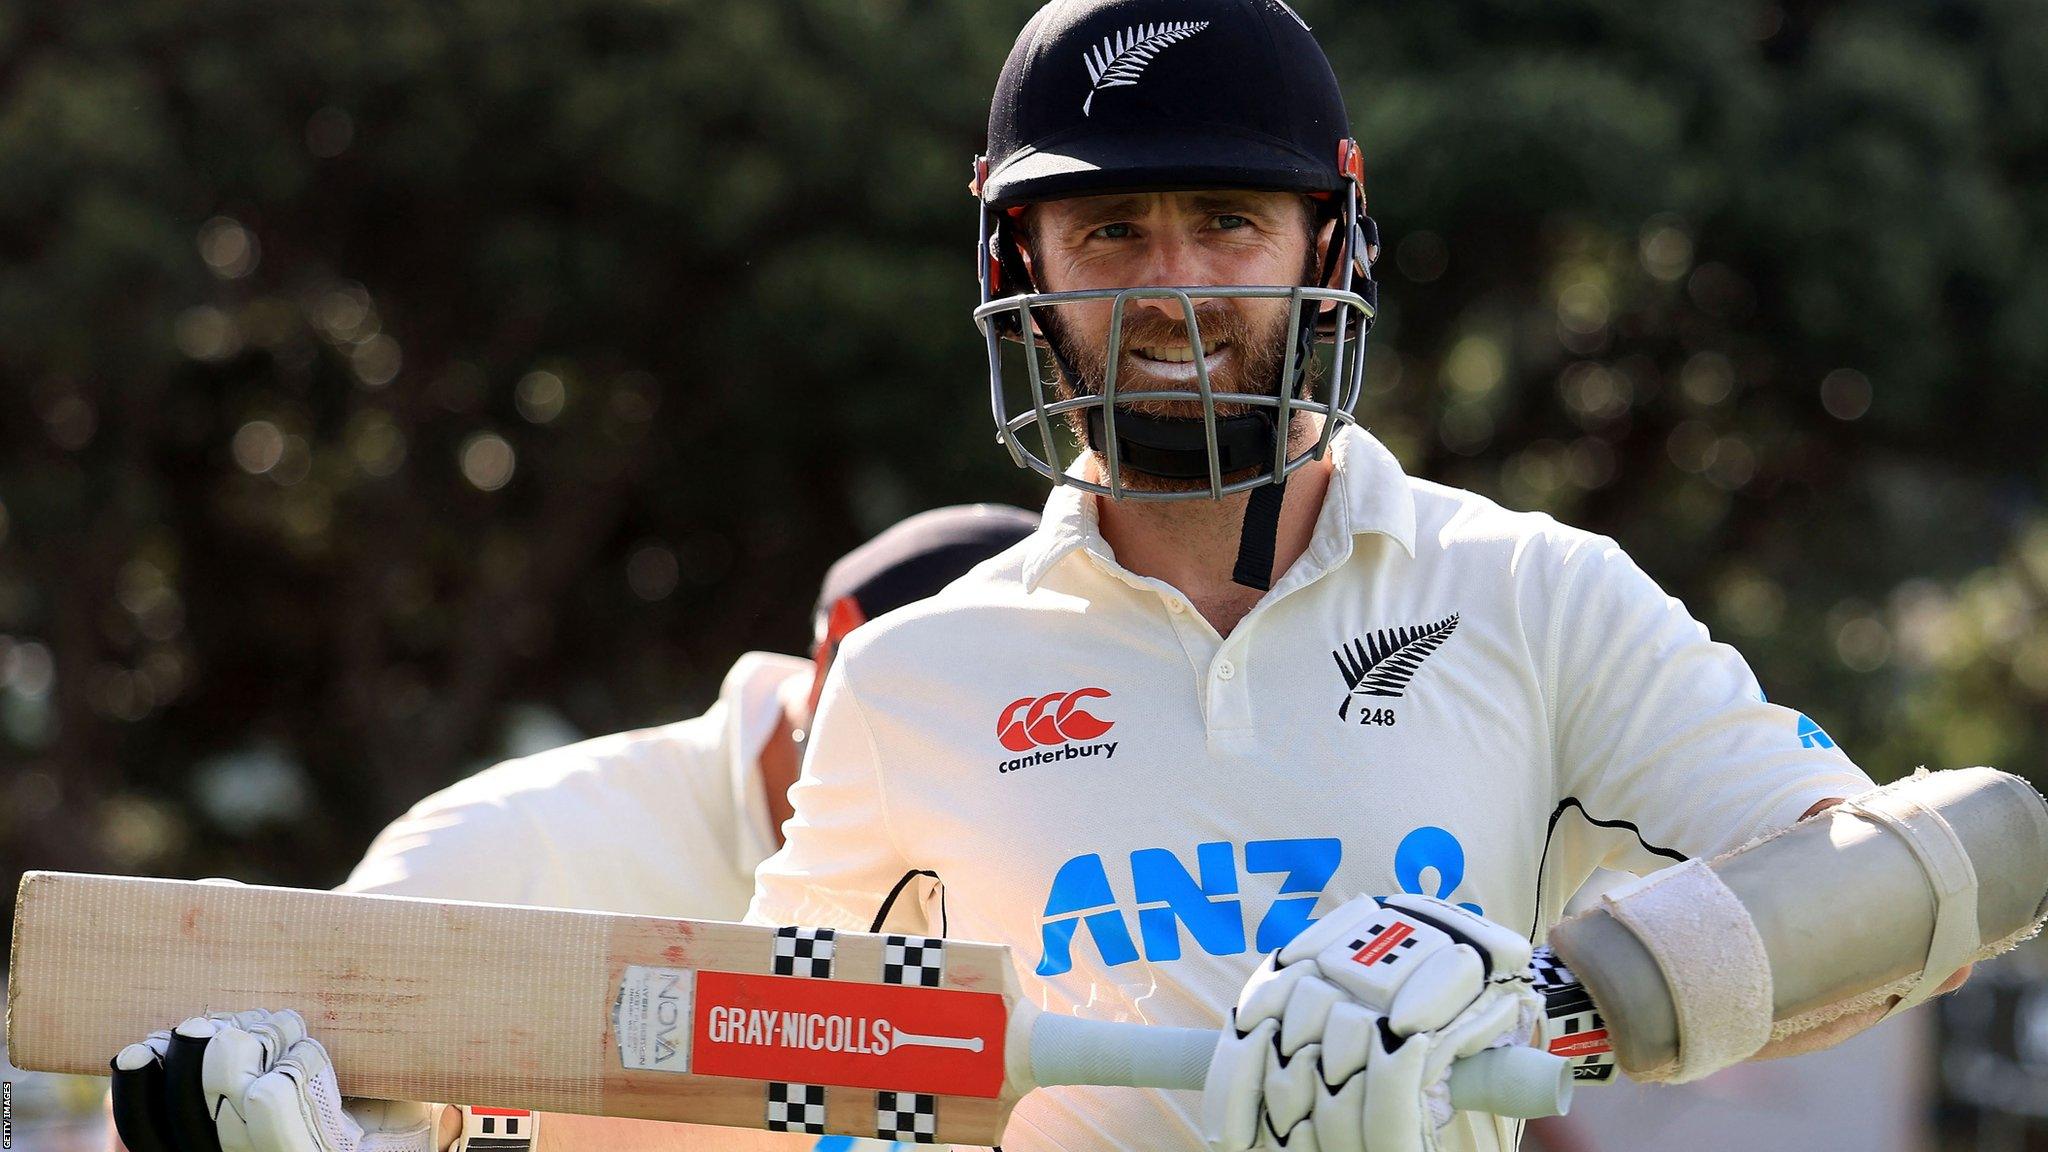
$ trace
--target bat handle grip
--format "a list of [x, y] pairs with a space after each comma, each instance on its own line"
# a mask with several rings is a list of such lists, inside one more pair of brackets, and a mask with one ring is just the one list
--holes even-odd
[[[1047, 1012], [1032, 1021], [1030, 1059], [1033, 1079], [1037, 1085], [1083, 1084], [1201, 1090], [1220, 1033], [1213, 1030], [1091, 1020]], [[1513, 1046], [1486, 1050], [1454, 1063], [1450, 1078], [1451, 1101], [1458, 1109], [1526, 1119], [1564, 1114], [1569, 1108], [1573, 1086], [1568, 1060], [1531, 1047]]]

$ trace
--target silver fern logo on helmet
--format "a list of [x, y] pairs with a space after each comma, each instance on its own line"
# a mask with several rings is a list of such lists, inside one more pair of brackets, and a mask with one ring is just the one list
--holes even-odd
[[1312, 31], [1310, 27], [1302, 17], [1283, 0], [1270, 0], [1282, 12], [1293, 19], [1295, 23], [1301, 27], [1304, 32]]
[[1103, 39], [1101, 43], [1084, 54], [1092, 86], [1083, 106], [1084, 116], [1090, 116], [1093, 96], [1106, 88], [1135, 85], [1148, 65], [1167, 47], [1185, 40], [1208, 27], [1209, 21], [1182, 21], [1138, 25]]

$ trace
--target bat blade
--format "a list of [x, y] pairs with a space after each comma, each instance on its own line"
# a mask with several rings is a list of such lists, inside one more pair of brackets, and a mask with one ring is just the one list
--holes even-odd
[[24, 876], [16, 906], [7, 1023], [10, 1057], [29, 1070], [105, 1075], [111, 1055], [152, 1031], [208, 1011], [296, 1008], [333, 1057], [339, 1083], [348, 1094], [731, 1126], [993, 1145], [1015, 1103], [1005, 1034], [1019, 999], [1007, 949], [987, 944], [376, 895], [34, 871]]

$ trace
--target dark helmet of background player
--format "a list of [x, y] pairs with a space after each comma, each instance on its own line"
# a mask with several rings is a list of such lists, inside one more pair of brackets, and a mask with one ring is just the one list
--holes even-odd
[[784, 681], [780, 694], [781, 726], [760, 752], [760, 777], [771, 816], [771, 826], [778, 829], [793, 813], [787, 792], [795, 781], [829, 671], [846, 636], [871, 620], [912, 603], [935, 596], [956, 579], [1032, 534], [1039, 522], [1037, 514], [1006, 505], [982, 504], [939, 508], [916, 514], [890, 527], [833, 564], [824, 578], [814, 615], [813, 671], [806, 686], [796, 676]]
[[[987, 154], [977, 158], [973, 189], [979, 201], [981, 306], [974, 313], [986, 336], [992, 401], [999, 434], [1019, 466], [1118, 500], [1212, 499], [1256, 488], [1246, 516], [1236, 577], [1260, 589], [1270, 581], [1274, 533], [1285, 476], [1324, 451], [1338, 423], [1349, 422], [1362, 384], [1366, 337], [1376, 313], [1377, 291], [1369, 272], [1378, 234], [1364, 208], [1362, 164], [1333, 71], [1307, 25], [1281, 0], [1053, 0], [1028, 21], [1004, 65], [990, 109]], [[1290, 191], [1308, 195], [1338, 226], [1317, 284], [1335, 287], [1204, 286], [1197, 292], [1134, 287], [1111, 296], [1178, 299], [1188, 319], [1191, 344], [1202, 343], [1191, 298], [1290, 297], [1293, 340], [1273, 395], [1226, 398], [1249, 412], [1212, 419], [1162, 417], [1125, 410], [1111, 388], [1048, 405], [1036, 348], [1047, 347], [1071, 382], [1079, 378], [1027, 319], [1030, 308], [1053, 308], [1079, 294], [1038, 292], [1020, 253], [1016, 219], [1032, 201], [1118, 193], [1214, 188]], [[1106, 483], [1066, 476], [1055, 457], [1053, 417], [1079, 412], [1088, 445], [1104, 456]], [[1012, 416], [1004, 382], [1003, 340], [1026, 343], [1031, 404]], [[1323, 435], [1310, 449], [1287, 457], [1286, 417], [1296, 411], [1325, 415]], [[1119, 481], [1123, 468], [1206, 485], [1168, 492], [1131, 492]], [[1299, 394], [1318, 339], [1334, 345], [1332, 368], [1318, 397]], [[1143, 399], [1214, 403], [1205, 368], [1194, 392], [1147, 391]], [[1110, 325], [1106, 365], [1122, 356], [1120, 325]], [[1249, 470], [1252, 475], [1225, 484], [1224, 476]]]
[[814, 659], [820, 684], [839, 642], [856, 626], [902, 606], [933, 596], [967, 571], [1028, 536], [1039, 524], [1038, 514], [1000, 503], [943, 507], [916, 514], [892, 526], [835, 562], [825, 576], [814, 616]]

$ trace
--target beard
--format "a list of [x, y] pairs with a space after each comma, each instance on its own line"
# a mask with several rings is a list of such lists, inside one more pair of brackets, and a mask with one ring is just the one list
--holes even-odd
[[[1217, 347], [1225, 359], [1208, 373], [1218, 419], [1261, 412], [1277, 417], [1273, 407], [1229, 402], [1229, 395], [1278, 396], [1289, 341], [1296, 337], [1286, 307], [1262, 309], [1249, 316], [1230, 305], [1239, 301], [1213, 300], [1196, 308], [1196, 325], [1204, 343]], [[1138, 355], [1138, 348], [1184, 347], [1201, 357], [1182, 318], [1146, 309], [1126, 312], [1119, 347], [1117, 410], [1156, 418], [1201, 421], [1202, 403], [1191, 399], [1146, 400], [1146, 392], [1200, 392], [1198, 378], [1163, 379], [1158, 370], [1190, 370], [1193, 365], [1163, 364]], [[1036, 317], [1055, 356], [1055, 392], [1061, 400], [1081, 395], [1103, 395], [1110, 345], [1106, 335], [1081, 340], [1060, 319], [1057, 308], [1047, 308]], [[1121, 473], [1121, 484], [1132, 491], [1173, 492], [1207, 490], [1207, 481], [1161, 477], [1126, 466]], [[1305, 352], [1298, 361], [1297, 399], [1308, 399], [1321, 368], [1316, 356]], [[1287, 429], [1290, 457], [1314, 426], [1312, 413], [1296, 412]], [[1071, 431], [1082, 444], [1089, 444], [1086, 408], [1064, 414]], [[1262, 465], [1223, 473], [1225, 485], [1256, 477], [1268, 468]]]
[[[1196, 308], [1196, 326], [1204, 342], [1226, 353], [1224, 362], [1209, 372], [1210, 389], [1217, 397], [1218, 416], [1241, 415], [1253, 406], [1226, 402], [1226, 394], [1277, 396], [1289, 333], [1285, 309], [1264, 309], [1265, 315], [1250, 317], [1220, 301]], [[1202, 407], [1198, 400], [1144, 400], [1144, 392], [1199, 392], [1199, 383], [1188, 365], [1166, 365], [1139, 355], [1139, 348], [1186, 347], [1201, 357], [1184, 320], [1144, 308], [1126, 314], [1119, 342], [1118, 409], [1162, 418], [1201, 419]], [[1056, 352], [1057, 390], [1062, 398], [1103, 394], [1107, 377], [1109, 340], [1078, 338], [1053, 308], [1038, 317], [1048, 342]], [[1167, 378], [1162, 374], [1176, 370], [1190, 371], [1186, 380]]]

